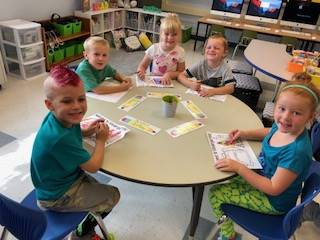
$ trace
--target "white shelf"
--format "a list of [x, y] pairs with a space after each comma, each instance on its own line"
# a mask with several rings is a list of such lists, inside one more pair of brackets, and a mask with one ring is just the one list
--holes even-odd
[[166, 16], [167, 14], [166, 12], [158, 13], [145, 11], [139, 8], [131, 8], [127, 9], [123, 8], [109, 8], [109, 9], [98, 11], [89, 11], [85, 12], [79, 11], [75, 11], [75, 16], [86, 18], [91, 20], [90, 29], [92, 35], [102, 35], [105, 33], [122, 28], [124, 28], [148, 33], [151, 41], [158, 40], [159, 36], [160, 19]]

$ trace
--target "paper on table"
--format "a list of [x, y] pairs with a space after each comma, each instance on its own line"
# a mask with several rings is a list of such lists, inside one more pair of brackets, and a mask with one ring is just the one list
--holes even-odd
[[[223, 102], [226, 100], [227, 95], [215, 95], [207, 98], [209, 98], [209, 99], [218, 101]], [[199, 93], [198, 92], [191, 89], [187, 89], [186, 93], [189, 94], [198, 95], [199, 97]], [[207, 88], [212, 88], [210, 87], [205, 86], [205, 87], [202, 85], [201, 87]]]
[[[109, 129], [109, 135], [107, 140], [105, 144], [105, 147], [110, 145], [118, 141], [124, 137], [126, 133], [130, 131], [129, 129], [124, 126], [118, 124], [98, 113], [95, 114], [86, 118], [80, 123], [82, 126], [87, 124], [92, 121], [94, 121], [97, 119], [104, 119], [104, 122], [108, 125]], [[84, 138], [84, 141], [88, 143], [89, 145], [94, 146], [95, 146], [96, 138], [95, 133], [94, 135], [87, 137]]]
[[207, 137], [211, 148], [214, 161], [224, 158], [230, 158], [236, 160], [240, 162], [246, 166], [251, 169], [263, 169], [255, 154], [247, 141], [238, 140], [232, 144], [227, 144], [227, 141], [229, 138], [228, 134], [218, 133], [207, 132]]
[[168, 85], [161, 84], [161, 76], [145, 76], [145, 80], [141, 80], [138, 76], [137, 74], [136, 76], [136, 86], [139, 87], [150, 87], [167, 88], [172, 88], [175, 86], [172, 83]]
[[[125, 95], [126, 95], [129, 90], [125, 91], [119, 92], [116, 93], [104, 94], [98, 94], [91, 92], [87, 92], [86, 95], [88, 97], [108, 102], [116, 103]], [[119, 83], [115, 83], [115, 81], [111, 81], [109, 80], [108, 82], [106, 81], [101, 84], [105, 86], [119, 85]]]

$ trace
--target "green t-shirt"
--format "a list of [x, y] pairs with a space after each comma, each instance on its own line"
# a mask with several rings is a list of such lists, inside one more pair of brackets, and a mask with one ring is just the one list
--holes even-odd
[[85, 91], [90, 91], [104, 81], [106, 77], [108, 77], [115, 78], [116, 72], [117, 71], [110, 66], [111, 65], [106, 65], [102, 70], [98, 70], [93, 67], [89, 64], [88, 60], [84, 59], [79, 65], [76, 70], [76, 72], [79, 76], [83, 82], [84, 84]]
[[79, 123], [70, 128], [67, 128], [61, 125], [61, 124], [50, 111], [44, 119], [35, 139], [32, 152], [31, 161], [31, 178], [36, 190], [37, 200], [56, 200], [60, 198], [80, 176], [83, 171], [79, 166], [90, 159], [89, 153], [83, 148], [81, 131]]

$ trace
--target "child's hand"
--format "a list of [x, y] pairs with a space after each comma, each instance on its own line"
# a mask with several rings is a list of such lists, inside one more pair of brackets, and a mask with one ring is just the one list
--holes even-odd
[[171, 79], [169, 75], [166, 74], [165, 73], [161, 79], [161, 84], [166, 85], [170, 85], [171, 83]]
[[145, 78], [145, 70], [141, 69], [138, 69], [137, 72], [138, 77], [142, 80], [146, 79]]
[[121, 90], [123, 90], [124, 91], [129, 89], [132, 85], [131, 80], [127, 81], [125, 78], [125, 80], [121, 82], [120, 86]]
[[80, 123], [81, 129], [83, 136], [89, 136], [96, 132], [95, 131], [95, 130], [98, 124], [98, 123], [102, 122], [103, 124], [104, 120], [105, 119], [99, 118], [101, 119], [85, 119]]
[[196, 81], [190, 80], [190, 84], [189, 85], [190, 89], [194, 90], [195, 91], [200, 91], [201, 87], [201, 81], [199, 80]]
[[131, 84], [132, 83], [132, 79], [129, 77], [127, 77], [122, 80]]
[[215, 95], [214, 92], [214, 88], [210, 89], [206, 88], [200, 88], [199, 92], [198, 90], [199, 96], [204, 97], [209, 97]]
[[218, 170], [228, 172], [233, 172], [238, 173], [240, 168], [244, 166], [243, 164], [239, 162], [228, 158], [223, 158], [225, 159], [220, 159], [215, 162], [215, 166]]
[[96, 141], [100, 141], [104, 143], [105, 143], [108, 137], [109, 133], [109, 129], [108, 125], [103, 122], [99, 122], [96, 127], [95, 131], [96, 133]]
[[237, 130], [232, 130], [229, 134], [229, 139], [227, 141], [228, 144], [233, 144], [237, 139], [241, 138], [242, 132], [240, 130], [236, 129]]

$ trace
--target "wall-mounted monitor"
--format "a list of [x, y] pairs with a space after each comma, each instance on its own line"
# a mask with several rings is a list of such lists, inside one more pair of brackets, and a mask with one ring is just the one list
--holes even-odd
[[320, 1], [318, 0], [288, 0], [287, 4], [286, 4], [284, 12], [282, 18], [280, 22], [281, 25], [289, 26], [297, 28], [314, 29], [316, 29], [316, 25], [319, 17], [320, 11]]
[[244, 0], [213, 0], [212, 9], [211, 7], [210, 14], [215, 15], [226, 17], [235, 18], [240, 18]]
[[245, 19], [260, 22], [272, 23], [276, 24], [278, 21], [278, 19], [282, 5], [282, 0], [250, 0], [245, 18]]

